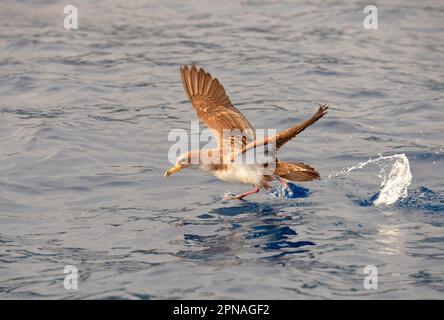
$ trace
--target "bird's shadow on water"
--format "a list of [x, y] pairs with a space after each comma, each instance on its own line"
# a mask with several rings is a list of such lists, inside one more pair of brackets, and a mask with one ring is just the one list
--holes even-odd
[[[184, 234], [184, 242], [193, 249], [181, 251], [179, 255], [188, 259], [204, 261], [221, 261], [225, 263], [242, 261], [244, 256], [249, 259], [263, 259], [274, 262], [279, 263], [281, 257], [293, 254], [300, 254], [310, 252], [309, 247], [317, 244], [306, 239], [298, 239], [297, 229], [301, 222], [300, 215], [284, 210], [291, 207], [303, 207], [310, 205], [305, 202], [291, 201], [275, 198], [275, 201], [267, 202], [254, 202], [245, 200], [230, 206], [221, 206], [196, 217], [200, 220], [189, 221], [189, 223], [197, 225], [207, 224], [212, 222], [219, 227], [215, 233], [210, 235]], [[304, 192], [303, 197], [308, 195]]]

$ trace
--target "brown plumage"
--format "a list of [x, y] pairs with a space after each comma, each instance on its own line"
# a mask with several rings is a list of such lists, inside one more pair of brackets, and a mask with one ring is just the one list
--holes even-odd
[[213, 79], [211, 75], [205, 72], [202, 68], [198, 71], [194, 64], [189, 69], [188, 66], [182, 66], [180, 70], [182, 82], [185, 91], [196, 111], [198, 117], [211, 129], [213, 129], [221, 147], [224, 148], [224, 129], [234, 130], [238, 130], [247, 134], [242, 141], [244, 145], [255, 138], [253, 128], [249, 122], [242, 113], [237, 110], [232, 104], [223, 87], [216, 78]]
[[277, 161], [276, 164], [275, 174], [287, 180], [298, 182], [311, 181], [320, 178], [319, 173], [313, 168], [308, 165], [301, 163], [292, 163]]
[[[252, 165], [238, 164], [233, 162], [236, 157], [249, 150], [261, 145], [273, 144], [276, 151], [306, 128], [316, 122], [326, 114], [328, 107], [324, 105], [310, 118], [288, 129], [282, 131], [273, 136], [260, 140], [256, 140], [253, 128], [244, 115], [233, 106], [223, 87], [218, 80], [202, 69], [198, 69], [193, 65], [189, 67], [183, 65], [180, 69], [182, 83], [185, 91], [196, 111], [198, 117], [214, 132], [219, 144], [219, 148], [207, 150], [195, 150], [184, 154], [179, 157], [176, 165], [165, 173], [166, 177], [185, 167], [191, 166], [190, 160], [195, 153], [200, 157], [217, 153], [219, 159], [223, 160], [223, 164], [205, 163], [199, 163], [200, 168], [209, 171], [222, 180], [232, 182], [239, 182], [255, 185], [255, 190], [233, 197], [239, 200], [248, 195], [258, 192], [260, 187], [268, 189], [268, 182], [276, 178], [283, 183], [287, 180], [301, 182], [317, 179], [321, 176], [314, 168], [302, 163], [289, 163], [276, 160], [276, 166], [272, 172], [266, 170], [268, 166], [256, 163]], [[228, 130], [230, 135], [228, 138], [223, 130]], [[233, 130], [239, 132], [232, 135]]]
[[[260, 145], [266, 145], [269, 143], [273, 143], [277, 151], [287, 142], [294, 138], [297, 134], [301, 133], [304, 129], [313, 124], [321, 118], [327, 113], [328, 106], [324, 104], [325, 105], [320, 106], [318, 110], [311, 118], [306, 120], [299, 123], [294, 126], [280, 132], [273, 136], [267, 137], [261, 140], [255, 140], [248, 144], [243, 147], [241, 151], [243, 153], [247, 152], [247, 151]], [[232, 155], [233, 160], [236, 155]]]

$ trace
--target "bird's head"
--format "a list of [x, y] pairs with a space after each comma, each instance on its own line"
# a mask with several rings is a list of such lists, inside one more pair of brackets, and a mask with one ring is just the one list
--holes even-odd
[[187, 152], [186, 152], [182, 154], [177, 158], [176, 163], [174, 166], [167, 170], [164, 174], [165, 178], [170, 177], [168, 176], [172, 175], [185, 168], [197, 168], [199, 165], [200, 158], [200, 154], [199, 150], [195, 150]]

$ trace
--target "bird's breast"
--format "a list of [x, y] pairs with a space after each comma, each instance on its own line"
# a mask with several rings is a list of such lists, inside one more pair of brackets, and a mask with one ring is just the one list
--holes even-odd
[[219, 179], [227, 182], [260, 185], [264, 175], [264, 169], [262, 165], [254, 165], [236, 164], [232, 164], [221, 170], [215, 170], [211, 172]]

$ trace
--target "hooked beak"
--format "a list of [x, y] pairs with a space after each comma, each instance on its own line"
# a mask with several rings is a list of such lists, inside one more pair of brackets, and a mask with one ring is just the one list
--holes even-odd
[[176, 165], [172, 167], [165, 172], [164, 177], [167, 178], [171, 175], [174, 174], [182, 169], [182, 166], [180, 164], [176, 164]]

